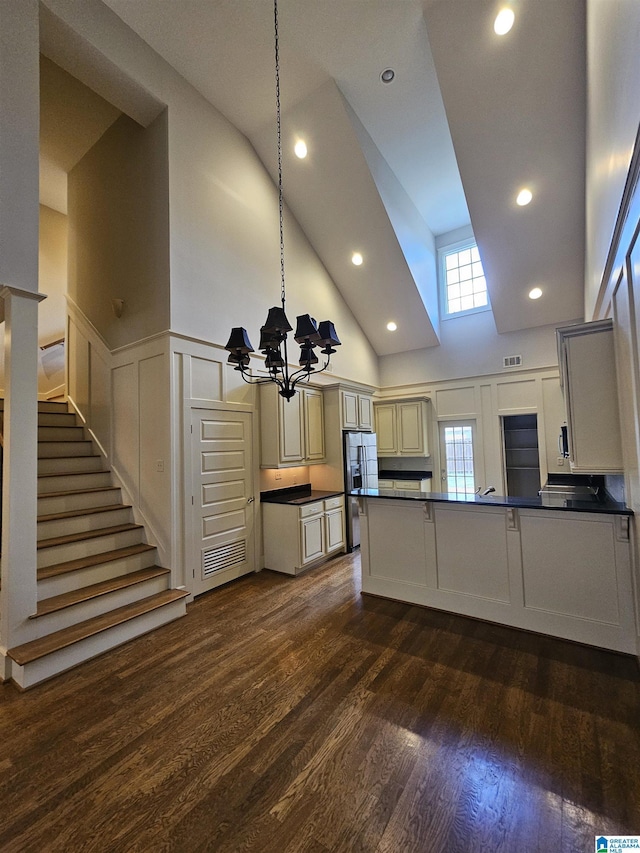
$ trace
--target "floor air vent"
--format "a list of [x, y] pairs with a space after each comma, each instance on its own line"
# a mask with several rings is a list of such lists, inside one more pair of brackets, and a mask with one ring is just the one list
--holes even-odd
[[503, 358], [503, 368], [510, 368], [517, 367], [522, 365], [522, 355], [513, 355], [511, 356], [507, 356]]
[[246, 544], [245, 540], [240, 540], [203, 552], [203, 575], [205, 578], [210, 576], [217, 572], [242, 563], [246, 561]]

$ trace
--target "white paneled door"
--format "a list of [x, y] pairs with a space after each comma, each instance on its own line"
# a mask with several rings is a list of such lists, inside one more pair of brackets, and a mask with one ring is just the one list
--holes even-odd
[[252, 482], [252, 416], [248, 413], [193, 408], [191, 418], [193, 497], [193, 546], [191, 550], [193, 565], [193, 594], [197, 595], [254, 570], [255, 565], [254, 544], [254, 523], [255, 507]]

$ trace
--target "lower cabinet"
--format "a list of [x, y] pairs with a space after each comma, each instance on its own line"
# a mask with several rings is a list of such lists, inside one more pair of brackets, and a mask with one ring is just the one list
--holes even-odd
[[334, 497], [302, 505], [278, 504], [264, 503], [262, 506], [265, 561], [265, 568], [294, 575], [310, 565], [320, 561], [333, 554], [345, 549], [345, 527], [344, 496]]
[[431, 492], [431, 478], [425, 478], [421, 480], [394, 480], [382, 479], [378, 481], [378, 489], [389, 489], [399, 491], [404, 491]]

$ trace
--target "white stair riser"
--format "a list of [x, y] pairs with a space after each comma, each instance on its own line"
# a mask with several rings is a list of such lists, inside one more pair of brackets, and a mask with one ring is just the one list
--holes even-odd
[[38, 445], [38, 459], [44, 459], [74, 456], [88, 456], [93, 455], [94, 451], [91, 441], [77, 441], [69, 442], [41, 441]]
[[170, 575], [167, 574], [131, 585], [124, 589], [118, 590], [102, 595], [90, 600], [76, 604], [59, 611], [37, 618], [37, 637], [41, 637], [75, 624], [103, 614], [117, 608], [145, 598], [168, 589]]
[[67, 412], [52, 413], [40, 412], [38, 414], [38, 426], [48, 426], [61, 427], [76, 426], [78, 423], [75, 414]]
[[91, 474], [70, 474], [43, 478], [39, 478], [38, 483], [38, 494], [40, 495], [52, 492], [67, 491], [105, 487], [111, 485], [111, 477], [110, 472], [96, 472]]
[[64, 536], [132, 522], [132, 512], [130, 507], [119, 507], [115, 506], [112, 510], [69, 518], [46, 521], [39, 521], [37, 528], [37, 541], [59, 536]]
[[145, 552], [109, 562], [103, 563], [53, 577], [43, 579], [38, 581], [37, 588], [37, 595], [39, 600], [74, 591], [79, 588], [83, 587], [154, 565], [156, 560], [156, 550], [150, 550]]
[[48, 497], [45, 495], [38, 498], [37, 509], [39, 515], [43, 515], [111, 504], [118, 504], [122, 501], [119, 487], [101, 491]]
[[65, 413], [69, 411], [68, 404], [61, 401], [38, 401], [38, 413], [52, 412], [56, 413], [61, 412]]
[[68, 427], [38, 426], [37, 435], [39, 441], [85, 441], [84, 430], [80, 427]]
[[108, 551], [122, 548], [141, 543], [143, 539], [143, 530], [139, 528], [131, 530], [93, 538], [56, 546], [43, 548], [38, 551], [37, 558], [37, 566], [40, 568], [99, 554]]
[[20, 687], [26, 689], [64, 671], [146, 633], [151, 631], [186, 614], [186, 606], [183, 598], [138, 617], [74, 644], [24, 666], [20, 666], [13, 662], [11, 676]]
[[78, 456], [38, 459], [38, 464], [37, 468], [38, 474], [58, 473], [62, 475], [70, 473], [74, 473], [90, 471], [103, 471], [105, 467], [105, 463], [101, 456], [96, 455], [90, 456]]

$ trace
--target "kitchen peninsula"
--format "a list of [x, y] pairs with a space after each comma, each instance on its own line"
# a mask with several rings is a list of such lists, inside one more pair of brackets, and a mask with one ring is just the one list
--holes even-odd
[[353, 491], [360, 504], [362, 579], [362, 592], [456, 613], [626, 653], [637, 654], [629, 531], [630, 511], [622, 504], [607, 499], [598, 501], [567, 501], [565, 506], [546, 505], [541, 498], [513, 498], [496, 496], [431, 494], [374, 489]]

